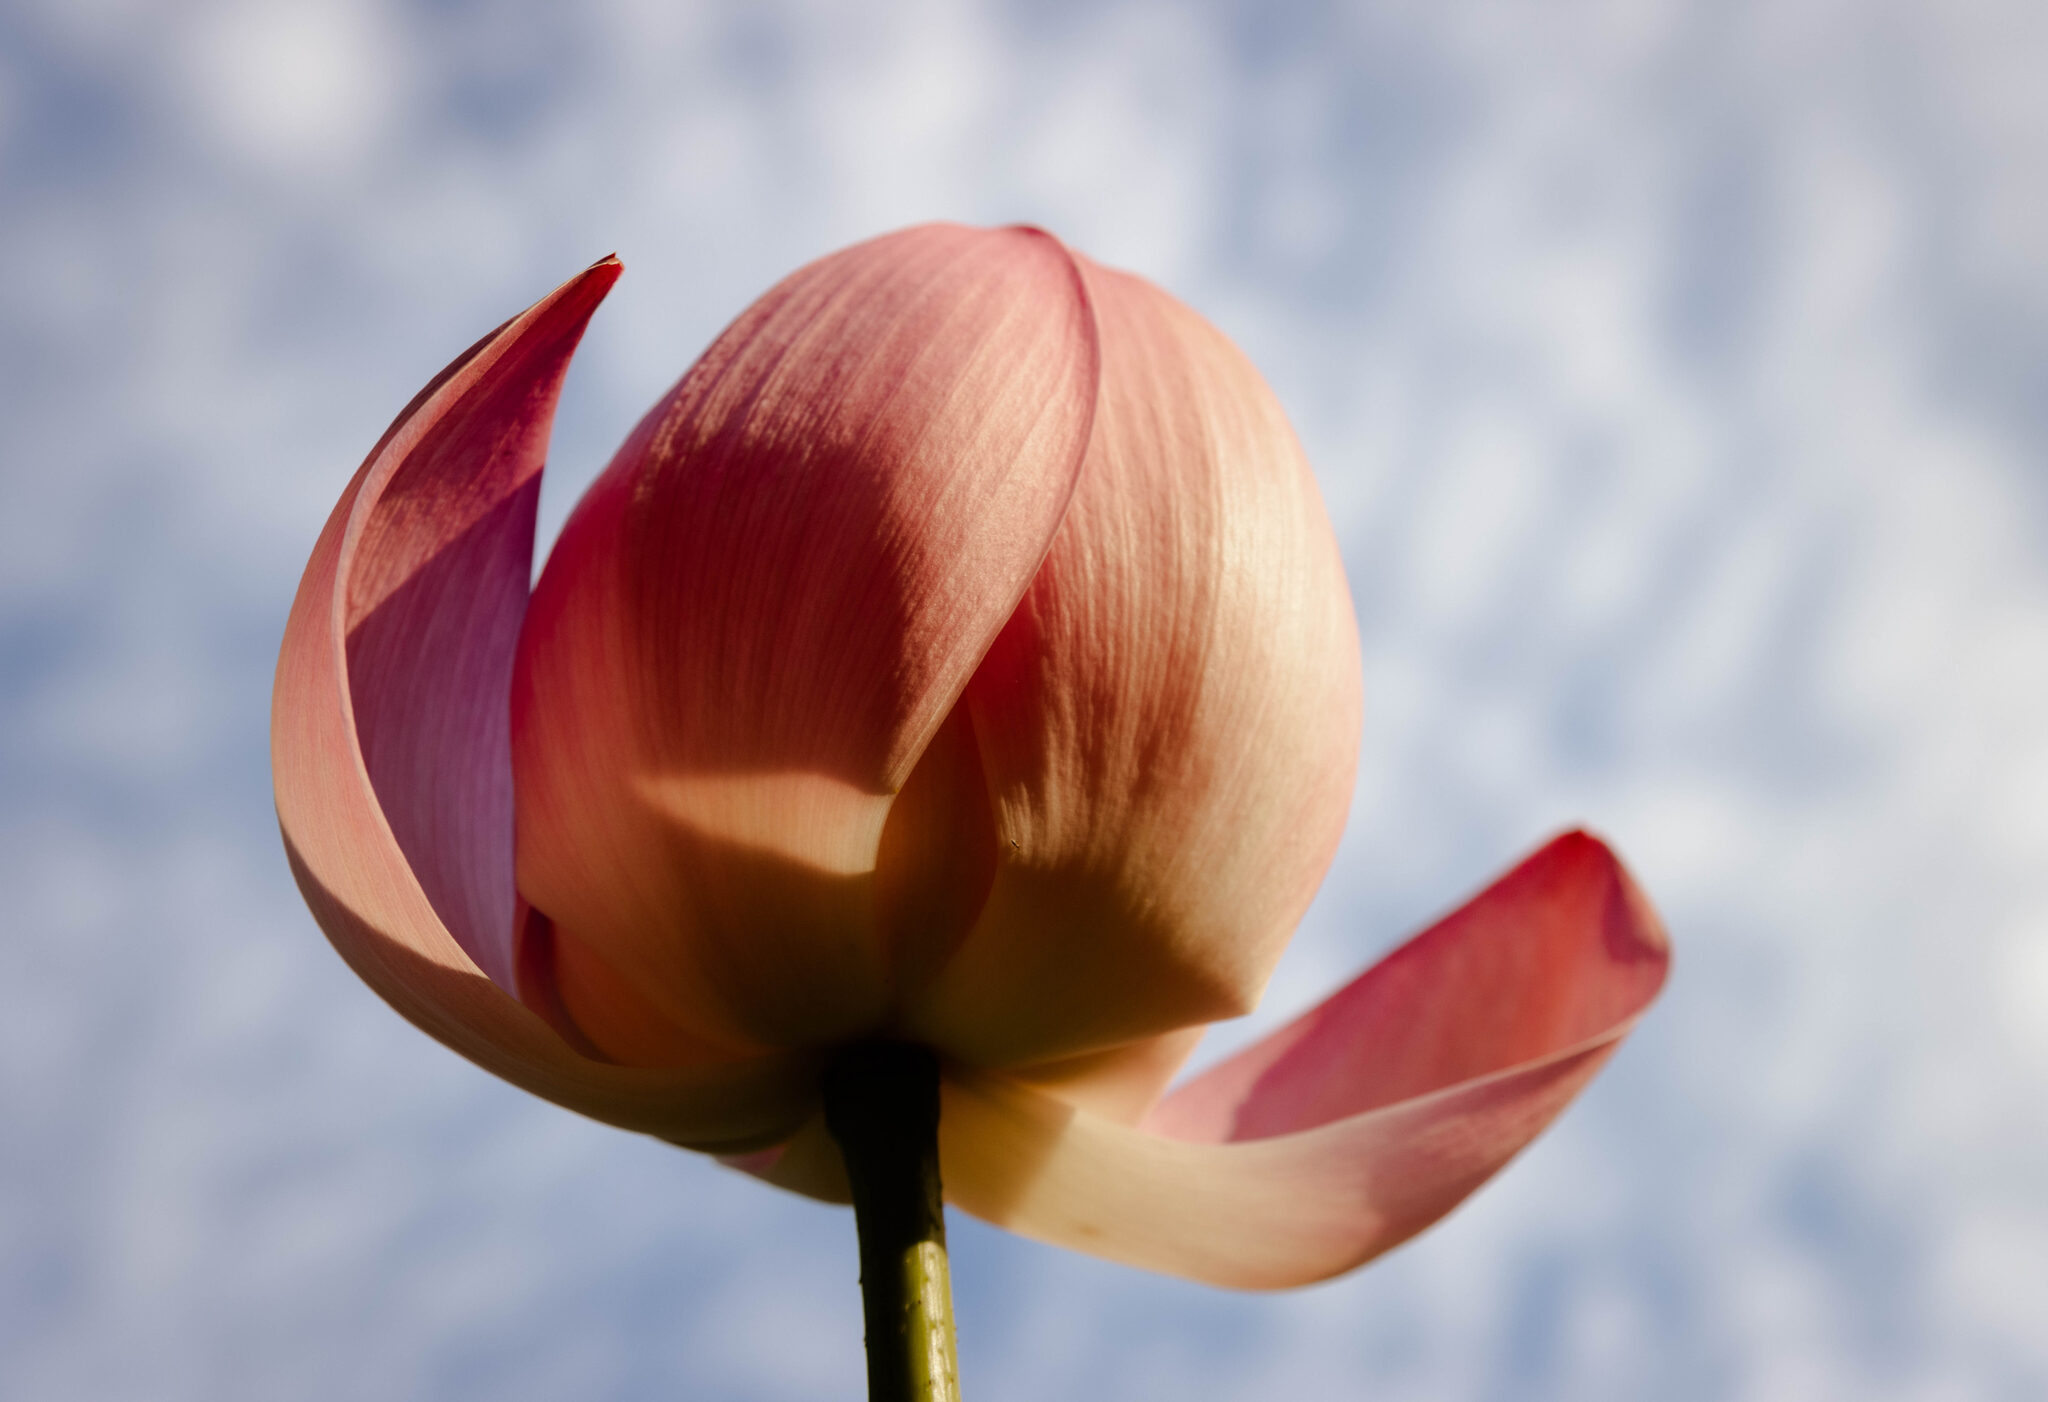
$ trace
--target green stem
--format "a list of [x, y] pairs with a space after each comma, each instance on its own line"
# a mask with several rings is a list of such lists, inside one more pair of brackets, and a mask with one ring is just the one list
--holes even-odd
[[870, 1402], [958, 1402], [957, 1363], [937, 1145], [939, 1106], [937, 1058], [928, 1048], [879, 1042], [845, 1049], [827, 1067], [823, 1080], [826, 1125], [841, 1147], [853, 1196], [859, 1244]]

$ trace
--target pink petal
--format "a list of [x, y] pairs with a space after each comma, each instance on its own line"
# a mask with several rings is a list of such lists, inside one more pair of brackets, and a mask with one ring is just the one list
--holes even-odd
[[1658, 992], [1669, 963], [1668, 943], [1652, 911], [1608, 849], [1586, 834], [1568, 834], [1542, 849], [1458, 912], [1424, 932], [1304, 1018], [1170, 1095], [1138, 1130], [1122, 1127], [988, 1073], [958, 1073], [947, 1082], [941, 1126], [944, 1175], [950, 1198], [978, 1216], [1025, 1235], [1163, 1272], [1245, 1289], [1294, 1286], [1341, 1273], [1402, 1242], [1440, 1218], [1530, 1141], [1588, 1081]]
[[1360, 721], [1360, 672], [1355, 625], [1339, 556], [1313, 477], [1274, 397], [1235, 346], [1193, 312], [1141, 279], [1086, 265], [1102, 346], [1102, 386], [1086, 468], [1061, 530], [1022, 603], [977, 672], [965, 699], [995, 815], [997, 872], [977, 925], [938, 979], [911, 1005], [914, 1033], [971, 1064], [1000, 1068], [1080, 1054], [1249, 1010], [1321, 878], [1340, 834], [1351, 793]]
[[[931, 226], [875, 240], [800, 270], [747, 311], [641, 425], [578, 508], [546, 568], [520, 641], [513, 719], [520, 891], [554, 922], [557, 962], [569, 977], [641, 990], [681, 1047], [703, 1040], [741, 1046], [816, 1044], [876, 1029], [886, 1017], [894, 941], [948, 947], [953, 934], [922, 922], [967, 919], [980, 893], [944, 891], [944, 874], [974, 853], [917, 839], [889, 845], [897, 870], [876, 878], [891, 806], [1039, 565], [1072, 493], [1093, 410], [1096, 376], [1093, 320], [1080, 276], [1065, 249], [1038, 232]], [[618, 1057], [662, 1059], [659, 1045], [614, 1046], [587, 1020], [590, 1037]], [[976, 790], [957, 765], [927, 787]], [[890, 911], [919, 928], [891, 929]]]
[[525, 604], [535, 493], [560, 380], [587, 319], [619, 273], [618, 263], [607, 258], [471, 349], [408, 405], [349, 485], [317, 542], [288, 621], [273, 696], [272, 752], [277, 811], [292, 866], [315, 917], [349, 965], [414, 1023], [495, 1074], [597, 1118], [692, 1143], [731, 1145], [785, 1136], [808, 1109], [810, 1067], [791, 1057], [652, 1074], [582, 1057], [512, 996], [511, 814], [506, 710], [512, 648]]
[[1305, 1129], [1486, 1076], [1625, 1029], [1661, 988], [1669, 964], [1668, 943], [1652, 909], [1609, 848], [1592, 835], [1577, 830], [1556, 837], [1467, 903], [1381, 960], [1350, 984], [1290, 1024], [1173, 1092], [1147, 1119], [1146, 1128], [1170, 1137], [1207, 1142], [1258, 1139]]

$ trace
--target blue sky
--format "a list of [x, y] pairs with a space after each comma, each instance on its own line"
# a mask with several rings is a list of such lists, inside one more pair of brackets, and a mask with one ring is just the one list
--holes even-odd
[[608, 250], [628, 266], [571, 372], [543, 507], [549, 533], [627, 427], [745, 302], [794, 265], [856, 238], [929, 217], [1033, 221], [1175, 290], [1243, 343], [1288, 405], [1324, 483], [1358, 603], [1368, 694], [1365, 754], [1344, 849], [1258, 1015], [1212, 1036], [1211, 1056], [1298, 1010], [1561, 824], [1590, 822], [1630, 858], [1678, 940], [1672, 987], [1600, 1081], [1534, 1149], [1443, 1226], [1352, 1278], [1279, 1297], [1234, 1296], [1055, 1252], [955, 1219], [964, 1376], [972, 1398], [2020, 1399], [2048, 1384], [2048, 391], [2048, 11], [2020, 1], [1874, 3], [743, 5], [15, 0], [0, 12], [0, 1142], [0, 1395], [30, 1399], [856, 1399], [861, 1392], [851, 1220], [521, 1096], [415, 1033], [346, 973], [296, 900], [269, 812], [268, 679], [288, 599], [318, 526], [359, 457], [422, 381], [479, 333]]

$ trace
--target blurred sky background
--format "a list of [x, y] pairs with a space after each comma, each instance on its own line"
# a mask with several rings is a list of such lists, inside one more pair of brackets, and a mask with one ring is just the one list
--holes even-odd
[[266, 743], [270, 674], [288, 601], [318, 528], [356, 463], [416, 388], [473, 338], [608, 250], [627, 263], [570, 376], [543, 507], [547, 535], [626, 429], [744, 303], [803, 260], [918, 219], [1032, 220], [1175, 291], [1238, 338], [1277, 387], [1319, 468], [1358, 600], [1369, 699], [1364, 759], [1345, 847], [1259, 1013], [1208, 1055], [1296, 1012], [1561, 825], [1584, 820], [1612, 837], [1666, 913], [1680, 956], [1665, 998], [1592, 1089], [1534, 1149], [1442, 1226], [1358, 1275], [1301, 1293], [1244, 1297], [1141, 1274], [954, 1221], [964, 1380], [971, 1399], [2035, 1399], [2048, 1391], [2048, 9], [2030, 0], [1463, 4], [778, 4], [3, 0], [0, 57], [0, 1397], [26, 1402], [281, 1399], [848, 1399], [863, 1394], [851, 1218], [524, 1097], [414, 1032], [345, 970], [299, 903], [273, 826]]

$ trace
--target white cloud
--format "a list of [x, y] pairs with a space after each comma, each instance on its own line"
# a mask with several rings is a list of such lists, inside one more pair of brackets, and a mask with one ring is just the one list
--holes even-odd
[[195, 10], [178, 27], [178, 76], [206, 134], [226, 153], [254, 161], [276, 176], [314, 183], [365, 160], [401, 119], [408, 65], [406, 46], [378, 4], [332, 0], [222, 0]]

